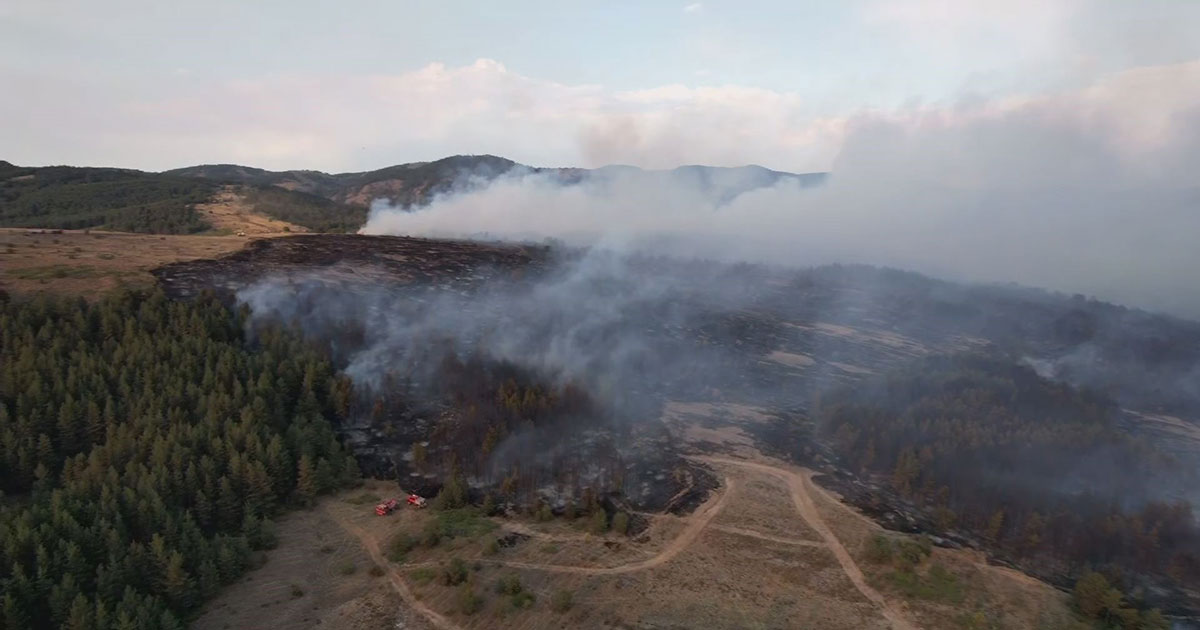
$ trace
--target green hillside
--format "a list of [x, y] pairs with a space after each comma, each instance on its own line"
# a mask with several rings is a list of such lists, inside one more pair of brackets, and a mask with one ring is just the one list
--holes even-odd
[[209, 198], [218, 187], [214, 182], [121, 169], [103, 168], [52, 167], [30, 168], [19, 167], [0, 162], [0, 226], [72, 229], [94, 228], [133, 232], [183, 234], [199, 232], [210, 228], [192, 207]]

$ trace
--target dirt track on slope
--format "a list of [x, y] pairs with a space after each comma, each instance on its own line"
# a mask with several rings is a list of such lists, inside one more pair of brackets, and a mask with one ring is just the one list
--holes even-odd
[[689, 547], [724, 506], [736, 487], [735, 481], [727, 477], [724, 482], [725, 486], [719, 497], [688, 517], [689, 521], [684, 530], [656, 555], [645, 560], [612, 567], [582, 567], [566, 565], [497, 561], [498, 564], [512, 568], [527, 569], [583, 575], [612, 575], [640, 571], [660, 566], [669, 561]]
[[700, 458], [704, 461], [748, 468], [772, 475], [786, 482], [790, 490], [796, 509], [813, 530], [815, 530], [832, 552], [845, 573], [862, 595], [880, 607], [882, 612], [895, 629], [902, 630], [916, 630], [915, 626], [908, 622], [899, 610], [895, 609], [882, 595], [867, 583], [862, 571], [820, 515], [809, 493], [810, 480], [801, 475], [786, 469], [766, 464], [742, 460], [718, 458]]
[[392, 567], [382, 552], [374, 538], [334, 510], [330, 510], [327, 504], [322, 509], [344, 529], [358, 539], [376, 565], [385, 569], [388, 578], [393, 588], [403, 601], [415, 611], [425, 617], [431, 625], [441, 630], [460, 630], [460, 627], [419, 600], [410, 589], [399, 571]]

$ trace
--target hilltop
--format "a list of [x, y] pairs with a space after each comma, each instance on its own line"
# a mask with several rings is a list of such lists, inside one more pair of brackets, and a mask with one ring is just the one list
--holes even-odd
[[371, 171], [333, 174], [307, 170], [271, 171], [231, 164], [203, 165], [165, 171], [166, 175], [199, 178], [223, 182], [275, 187], [312, 194], [352, 206], [367, 207], [375, 199], [385, 199], [392, 204], [407, 207], [424, 205], [437, 195], [460, 189], [477, 187], [505, 174], [528, 173], [547, 174], [569, 185], [591, 178], [609, 178], [619, 175], [669, 180], [684, 180], [697, 185], [700, 190], [717, 194], [722, 202], [745, 191], [773, 185], [782, 180], [793, 180], [805, 186], [814, 186], [823, 183], [826, 173], [801, 174], [771, 170], [760, 166], [722, 167], [687, 165], [668, 170], [646, 170], [631, 166], [614, 165], [593, 169], [566, 167], [543, 168], [524, 165], [505, 158], [491, 155], [457, 155], [430, 162], [406, 163]]
[[420, 207], [442, 194], [475, 189], [507, 174], [546, 174], [569, 186], [590, 179], [641, 177], [649, 184], [660, 182], [683, 182], [723, 203], [744, 192], [790, 180], [807, 187], [822, 184], [825, 173], [800, 174], [771, 170], [760, 166], [722, 167], [690, 165], [660, 172], [628, 166], [608, 166], [597, 169], [529, 167], [502, 157], [456, 155], [430, 162], [405, 163], [370, 171], [332, 174], [313, 170], [272, 171], [236, 164], [199, 165], [157, 172], [118, 168], [58, 166], [27, 167], [0, 160], [0, 226], [63, 229], [95, 229], [162, 234], [231, 233], [242, 231], [239, 224], [215, 219], [203, 204], [226, 203], [242, 208], [250, 226], [271, 219], [316, 232], [354, 232], [362, 225], [372, 202], [379, 200], [405, 208]]

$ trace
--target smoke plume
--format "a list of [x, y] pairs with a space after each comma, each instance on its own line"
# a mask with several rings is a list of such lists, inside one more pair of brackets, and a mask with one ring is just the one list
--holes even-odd
[[949, 107], [918, 107], [891, 113], [865, 113], [846, 120], [846, 135], [826, 186], [811, 190], [784, 179], [772, 187], [744, 190], [733, 185], [717, 195], [685, 177], [666, 177], [628, 169], [602, 169], [576, 185], [545, 174], [515, 173], [466, 194], [447, 194], [415, 212], [376, 205], [364, 233], [547, 239], [679, 255], [800, 265], [851, 262], [895, 266], [958, 280], [1023, 283], [1196, 317], [1200, 315], [1200, 300], [1190, 271], [1200, 267], [1200, 250], [1193, 242], [1200, 229], [1200, 193], [1190, 172], [1200, 154], [1200, 61], [1121, 72], [1081, 89], [1038, 97], [964, 101]]

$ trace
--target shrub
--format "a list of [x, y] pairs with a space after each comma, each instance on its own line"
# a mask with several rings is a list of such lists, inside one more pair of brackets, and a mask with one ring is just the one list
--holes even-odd
[[498, 525], [483, 516], [479, 510], [471, 508], [462, 508], [437, 512], [434, 518], [426, 527], [426, 533], [433, 531], [441, 538], [450, 539], [459, 537], [470, 538], [483, 535], [495, 529]]
[[425, 547], [435, 547], [441, 542], [441, 534], [435, 523], [432, 522], [426, 525], [422, 533], [421, 542]]
[[921, 563], [923, 559], [929, 556], [932, 552], [932, 546], [927, 538], [922, 537], [915, 540], [908, 539], [900, 540], [895, 543], [895, 547], [897, 565], [902, 568], [915, 566]]
[[891, 563], [893, 556], [893, 547], [890, 539], [882, 535], [875, 535], [870, 539], [866, 552], [866, 559], [870, 562], [878, 564], [882, 564]]
[[367, 572], [373, 577], [382, 577], [385, 573], [384, 569], [378, 565], [373, 565]]
[[619, 535], [624, 535], [628, 532], [629, 517], [627, 513], [623, 512], [619, 512], [614, 515], [612, 523], [612, 530]]
[[474, 590], [469, 584], [462, 584], [459, 589], [456, 597], [459, 612], [465, 615], [472, 615], [482, 609], [484, 604], [484, 599], [478, 594]]
[[468, 577], [468, 569], [466, 563], [460, 558], [455, 557], [451, 559], [448, 565], [444, 566], [439, 577], [441, 584], [448, 586], [455, 586], [464, 583]]
[[601, 509], [596, 509], [592, 514], [590, 524], [590, 532], [597, 534], [602, 534], [607, 531], [608, 527], [607, 515], [605, 511]]
[[500, 577], [496, 584], [496, 593], [503, 595], [515, 595], [523, 592], [523, 587], [518, 576], [514, 574], [509, 574]]
[[409, 575], [414, 582], [420, 585], [425, 585], [432, 581], [436, 577], [436, 573], [433, 569], [426, 567], [421, 567], [410, 572]]
[[532, 592], [526, 591], [521, 592], [510, 596], [509, 600], [512, 607], [516, 609], [526, 609], [532, 607], [536, 601], [536, 597]]
[[465, 481], [457, 474], [453, 474], [447, 479], [441, 490], [433, 502], [434, 507], [438, 510], [456, 510], [467, 506], [467, 490]]
[[416, 547], [419, 541], [415, 537], [403, 532], [393, 536], [389, 542], [387, 552], [387, 556], [389, 560], [396, 563], [403, 563], [407, 554]]
[[909, 597], [948, 603], [960, 603], [965, 598], [962, 585], [958, 578], [939, 564], [934, 564], [929, 570], [927, 575], [923, 576], [914, 570], [905, 568], [899, 569], [889, 574], [889, 578], [894, 587]]
[[347, 561], [339, 565], [337, 570], [340, 574], [345, 575], [349, 575], [353, 574], [356, 570], [356, 566], [351, 562]]
[[304, 592], [301, 587], [295, 584], [291, 584], [291, 594], [292, 598], [299, 598], [303, 596]]
[[559, 589], [552, 595], [551, 606], [554, 611], [560, 613], [564, 613], [570, 610], [573, 606], [573, 593], [565, 589]]

